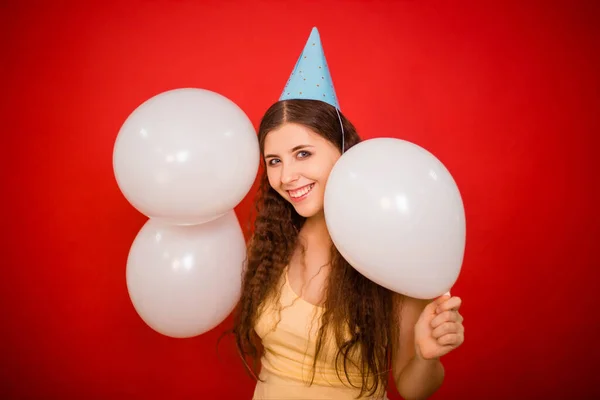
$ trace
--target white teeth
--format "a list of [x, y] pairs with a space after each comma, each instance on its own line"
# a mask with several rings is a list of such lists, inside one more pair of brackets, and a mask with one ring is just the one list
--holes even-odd
[[314, 184], [310, 184], [310, 185], [294, 191], [289, 191], [291, 197], [293, 198], [297, 198], [302, 196], [308, 193], [313, 188]]

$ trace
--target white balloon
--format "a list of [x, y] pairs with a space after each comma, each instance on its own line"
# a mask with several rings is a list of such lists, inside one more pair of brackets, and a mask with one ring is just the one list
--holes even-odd
[[121, 127], [114, 146], [113, 165], [115, 176], [120, 189], [128, 201], [139, 211], [149, 217], [175, 224], [195, 224], [209, 221], [235, 208], [248, 193], [256, 177], [259, 164], [259, 147], [256, 132], [249, 118], [237, 105], [222, 95], [204, 89], [187, 88], [168, 91], [151, 98], [134, 110]]
[[369, 279], [393, 291], [415, 298], [430, 299], [448, 292], [457, 279], [461, 269], [464, 254], [466, 235], [465, 213], [461, 195], [453, 178], [444, 165], [432, 154], [418, 145], [400, 139], [388, 138], [378, 138], [363, 141], [347, 151], [333, 167], [326, 186], [324, 204], [326, 222], [333, 242], [344, 257], [353, 267]]
[[211, 330], [223, 321], [232, 311], [240, 297], [241, 283], [241, 276], [246, 255], [245, 240], [235, 213], [231, 211], [222, 217], [203, 224], [188, 226], [171, 225], [151, 219], [144, 225], [133, 242], [127, 262], [126, 275], [127, 286], [131, 300], [138, 314], [152, 329], [164, 335], [177, 338], [184, 338], [196, 336]]

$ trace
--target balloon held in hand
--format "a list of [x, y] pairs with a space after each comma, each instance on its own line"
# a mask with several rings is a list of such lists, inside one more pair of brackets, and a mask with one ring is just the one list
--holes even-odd
[[432, 154], [418, 145], [404, 140], [391, 138], [376, 138], [361, 142], [346, 152], [333, 167], [326, 186], [324, 203], [326, 223], [333, 242], [349, 263], [363, 275], [384, 287], [407, 296], [424, 299], [431, 299], [449, 291], [457, 279], [460, 272], [464, 254], [466, 235], [465, 213], [461, 195], [453, 178], [444, 165]]

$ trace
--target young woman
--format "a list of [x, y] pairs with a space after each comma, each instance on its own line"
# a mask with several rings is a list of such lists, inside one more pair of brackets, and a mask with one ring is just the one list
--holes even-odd
[[[399, 295], [374, 283], [357, 272], [337, 251], [328, 233], [323, 208], [325, 186], [331, 169], [343, 152], [361, 141], [354, 127], [337, 108], [337, 101], [320, 101], [321, 95], [301, 98], [286, 97], [289, 81], [281, 100], [269, 108], [261, 121], [258, 134], [264, 169], [256, 202], [257, 210], [254, 232], [249, 244], [240, 302], [235, 314], [234, 332], [238, 349], [248, 369], [258, 381], [253, 399], [385, 399], [390, 371], [399, 394], [406, 399], [426, 399], [440, 387], [445, 372], [439, 358], [462, 344], [464, 336], [463, 318], [458, 311], [462, 301], [456, 297], [444, 296], [432, 301], [423, 301]], [[307, 47], [316, 42], [311, 34]], [[300, 74], [303, 83], [308, 75]], [[295, 73], [303, 66], [296, 64]]]

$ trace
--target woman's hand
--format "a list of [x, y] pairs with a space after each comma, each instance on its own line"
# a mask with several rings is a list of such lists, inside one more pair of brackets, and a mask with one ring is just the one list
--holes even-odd
[[415, 326], [415, 345], [416, 357], [427, 360], [436, 359], [448, 353], [461, 345], [464, 340], [464, 334], [463, 317], [458, 311], [463, 301], [458, 297], [447, 295], [443, 295], [426, 306], [419, 318]]

